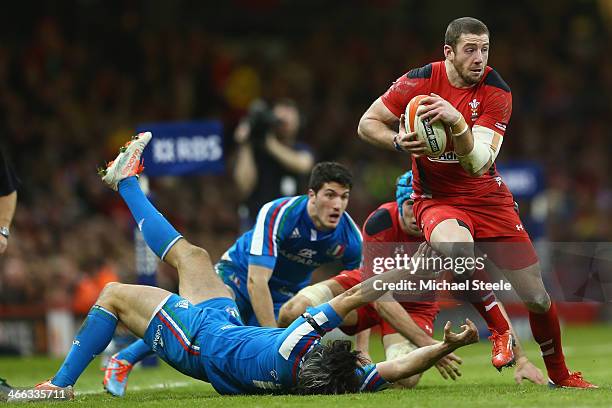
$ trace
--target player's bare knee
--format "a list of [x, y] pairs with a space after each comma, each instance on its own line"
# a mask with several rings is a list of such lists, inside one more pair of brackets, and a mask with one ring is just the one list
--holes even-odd
[[180, 253], [178, 263], [179, 268], [191, 267], [195, 267], [200, 270], [205, 270], [202, 268], [198, 267], [199, 265], [212, 264], [210, 255], [206, 250], [200, 247], [191, 244], [187, 247]]
[[544, 293], [536, 295], [525, 301], [525, 305], [531, 312], [538, 313], [546, 313], [550, 309], [551, 305], [551, 300], [548, 294], [545, 291]]
[[119, 299], [119, 293], [124, 284], [117, 282], [110, 282], [105, 285], [98, 298], [96, 304], [110, 309], [116, 304], [117, 299]]
[[279, 312], [278, 323], [279, 327], [286, 327], [294, 321], [304, 310], [300, 310], [302, 305], [297, 304], [300, 302], [291, 299], [282, 306]]

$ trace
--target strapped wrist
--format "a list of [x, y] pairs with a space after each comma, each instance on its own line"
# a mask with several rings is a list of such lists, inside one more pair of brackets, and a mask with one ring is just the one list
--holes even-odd
[[469, 127], [462, 115], [460, 115], [459, 119], [453, 124], [450, 127], [451, 134], [453, 137], [457, 137], [462, 135], [468, 131]]

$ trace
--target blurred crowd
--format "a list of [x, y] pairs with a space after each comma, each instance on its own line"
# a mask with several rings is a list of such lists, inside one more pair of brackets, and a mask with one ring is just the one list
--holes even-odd
[[[135, 281], [133, 240], [134, 226], [130, 215], [116, 193], [103, 186], [96, 174], [96, 166], [114, 157], [118, 148], [140, 123], [217, 117], [225, 124], [228, 171], [232, 165], [233, 129], [253, 98], [295, 98], [306, 119], [299, 138], [310, 145], [318, 160], [336, 160], [347, 164], [357, 176], [348, 211], [359, 222], [382, 201], [391, 199], [394, 180], [410, 163], [398, 154], [374, 148], [357, 139], [356, 128], [361, 114], [394, 80], [408, 70], [442, 58], [442, 41], [447, 22], [460, 15], [474, 15], [489, 25], [492, 43], [489, 64], [497, 69], [513, 90], [514, 112], [498, 161], [530, 160], [539, 162], [545, 170], [547, 188], [537, 211], [545, 210], [547, 238], [554, 241], [611, 240], [612, 193], [610, 178], [608, 120], [612, 115], [612, 55], [603, 51], [612, 35], [605, 1], [507, 2], [495, 7], [483, 0], [462, 2], [462, 7], [432, 2], [382, 0], [333, 5], [315, 1], [310, 8], [277, 0], [235, 0], [209, 6], [190, 1], [116, 2], [91, 1], [43, 2], [33, 10], [19, 4], [1, 17], [0, 70], [0, 139], [10, 154], [22, 181], [9, 249], [0, 260], [0, 305], [43, 304], [65, 306], [82, 313], [88, 309], [91, 295], [109, 280]], [[238, 235], [236, 209], [239, 201], [229, 171], [225, 175], [151, 181], [153, 200], [186, 237], [209, 250], [216, 260]], [[172, 271], [160, 268], [160, 285], [174, 290], [177, 281]]]

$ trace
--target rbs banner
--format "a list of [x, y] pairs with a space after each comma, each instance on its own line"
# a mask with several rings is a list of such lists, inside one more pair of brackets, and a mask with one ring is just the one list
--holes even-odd
[[145, 163], [145, 174], [149, 176], [179, 176], [186, 175], [220, 173], [224, 171], [222, 132], [222, 124], [218, 121], [195, 121], [191, 122], [174, 122], [145, 124], [137, 126], [137, 133], [148, 131], [153, 132], [153, 138], [145, 150], [143, 156]]

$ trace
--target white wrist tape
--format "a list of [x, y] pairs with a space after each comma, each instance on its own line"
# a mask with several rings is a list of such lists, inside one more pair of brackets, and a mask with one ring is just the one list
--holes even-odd
[[326, 285], [322, 283], [319, 283], [314, 285], [308, 286], [299, 291], [298, 294], [302, 295], [311, 301], [312, 306], [317, 306], [324, 303], [328, 302], [334, 298], [333, 294], [330, 288]]
[[471, 152], [463, 156], [458, 156], [459, 161], [466, 170], [475, 173], [482, 169], [489, 161], [494, 162], [498, 154], [502, 141], [502, 136], [490, 129], [483, 126], [474, 126], [472, 130], [474, 145]]

